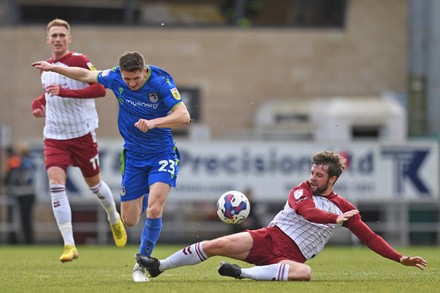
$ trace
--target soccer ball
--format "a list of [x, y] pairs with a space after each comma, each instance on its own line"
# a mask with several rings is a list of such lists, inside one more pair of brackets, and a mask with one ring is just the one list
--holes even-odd
[[245, 220], [249, 216], [250, 210], [250, 204], [248, 198], [242, 193], [238, 191], [228, 191], [221, 195], [217, 203], [217, 213], [220, 219], [224, 222], [228, 224], [237, 224]]

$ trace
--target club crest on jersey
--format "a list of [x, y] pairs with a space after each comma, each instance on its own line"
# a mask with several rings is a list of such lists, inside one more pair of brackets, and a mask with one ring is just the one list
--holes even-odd
[[158, 101], [158, 97], [157, 93], [149, 93], [149, 98], [150, 102], [155, 103]]
[[180, 94], [177, 88], [173, 88], [170, 90], [173, 96], [176, 100], [180, 100], [181, 98]]

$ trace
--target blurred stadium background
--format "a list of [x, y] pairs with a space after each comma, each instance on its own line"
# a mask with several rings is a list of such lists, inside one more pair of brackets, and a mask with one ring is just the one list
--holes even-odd
[[[254, 205], [265, 225], [284, 204], [289, 189], [309, 177], [309, 157], [316, 151], [330, 149], [342, 152], [349, 158], [350, 167], [338, 182], [339, 193], [357, 204], [366, 222], [389, 242], [396, 245], [440, 244], [440, 199], [439, 178], [440, 98], [440, 2], [433, 0], [238, 0], [234, 1], [220, 0], [75, 0], [1, 0], [0, 5], [0, 78], [2, 82], [0, 118], [1, 163], [5, 161], [5, 151], [8, 146], [24, 146], [29, 148], [37, 165], [36, 180], [37, 200], [33, 217], [36, 243], [60, 243], [61, 239], [52, 214], [42, 154], [42, 132], [44, 121], [32, 117], [31, 101], [41, 93], [39, 73], [29, 65], [34, 61], [50, 58], [45, 39], [47, 22], [57, 17], [69, 21], [72, 26], [73, 43], [69, 49], [86, 54], [99, 70], [117, 66], [117, 59], [125, 50], [137, 50], [145, 56], [147, 63], [163, 67], [173, 75], [195, 121], [190, 127], [175, 130], [176, 140], [182, 154], [182, 164], [177, 189], [172, 191], [166, 208], [161, 243], [189, 242], [228, 233], [230, 228], [215, 217], [215, 203], [218, 196], [228, 189], [252, 189]], [[76, 170], [70, 170], [68, 188], [72, 206], [77, 243], [112, 243], [104, 214]], [[118, 158], [121, 142], [117, 129], [117, 103], [109, 92], [106, 97], [96, 100], [101, 123], [98, 132], [103, 177], [111, 186], [117, 199], [119, 194]], [[0, 196], [0, 243], [9, 243], [11, 233], [23, 240], [16, 200], [3, 191]], [[353, 244], [357, 241], [343, 231], [331, 241], [335, 244]], [[130, 230], [129, 242], [138, 243], [140, 226]]]

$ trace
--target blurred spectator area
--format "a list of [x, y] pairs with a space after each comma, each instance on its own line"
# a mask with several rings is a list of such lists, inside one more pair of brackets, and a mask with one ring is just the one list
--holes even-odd
[[[0, 22], [5, 24], [0, 31], [2, 64], [9, 70], [0, 71], [0, 78], [7, 80], [18, 76], [27, 82], [25, 88], [13, 82], [4, 84], [2, 97], [9, 106], [0, 109], [1, 123], [10, 127], [12, 143], [41, 141], [44, 119], [34, 119], [30, 112], [30, 103], [42, 92], [37, 70], [30, 70], [32, 61], [48, 58], [49, 51], [44, 40], [47, 22], [56, 17], [65, 18], [72, 24], [73, 43], [71, 49], [86, 54], [98, 70], [113, 67], [124, 50], [136, 50], [143, 53], [148, 63], [163, 67], [173, 75], [193, 118], [191, 129], [177, 129], [179, 133], [200, 139], [221, 138], [233, 132], [258, 131], [252, 128], [261, 126], [261, 132], [270, 135], [270, 125], [256, 124], [258, 112], [276, 105], [303, 112], [313, 105], [311, 101], [323, 97], [343, 97], [376, 96], [385, 91], [404, 93], [401, 101], [406, 102], [405, 92], [408, 78], [406, 63], [408, 38], [406, 26], [408, 12], [404, 0], [375, 1], [347, 0], [343, 18], [343, 27], [328, 26], [317, 29], [306, 29], [298, 22], [292, 23], [295, 7], [311, 20], [315, 12], [306, 13], [312, 4], [331, 13], [332, 9], [319, 5], [320, 1], [266, 0], [253, 2], [260, 11], [253, 15], [253, 22], [248, 29], [243, 29], [237, 15], [250, 15], [239, 9], [240, 0], [234, 1], [232, 17], [227, 11], [225, 0], [200, 1], [192, 0], [170, 1], [118, 0], [100, 1], [9, 0], [0, 2], [5, 17]], [[211, 5], [210, 11], [217, 11], [215, 19], [224, 18], [221, 26], [202, 23], [181, 25], [162, 21], [164, 16], [158, 17], [161, 22], [139, 24], [140, 11], [179, 6], [185, 5], [200, 9]], [[96, 103], [100, 117], [99, 138], [119, 138], [115, 116], [103, 113], [117, 113], [117, 106], [110, 92], [107, 99], [98, 99]], [[274, 133], [283, 127], [292, 129], [279, 130], [284, 141], [288, 136], [282, 136], [283, 132], [308, 132], [314, 125], [309, 114], [277, 113]], [[133, 25], [124, 25], [124, 17], [133, 22]], [[19, 120], [15, 113], [24, 113]], [[14, 17], [21, 22], [9, 21]], [[160, 15], [156, 11], [151, 17]]]
[[6, 0], [0, 6], [0, 15], [4, 15], [3, 21], [15, 24], [24, 23], [36, 23], [45, 22], [49, 19], [56, 17], [67, 19], [72, 23], [97, 24], [109, 24], [146, 25], [154, 26], [163, 24], [181, 26], [222, 26], [226, 25], [249, 26], [286, 26], [309, 27], [343, 27], [345, 20], [345, 13], [348, 0], [200, 0], [89, 0]]
[[232, 131], [227, 134], [229, 138], [245, 140], [267, 140], [306, 141], [347, 142], [365, 140], [404, 142], [407, 136], [406, 130], [407, 124], [406, 111], [394, 94], [385, 94], [376, 96], [361, 96], [329, 97], [306, 99], [273, 99], [262, 103], [255, 112], [253, 129]]

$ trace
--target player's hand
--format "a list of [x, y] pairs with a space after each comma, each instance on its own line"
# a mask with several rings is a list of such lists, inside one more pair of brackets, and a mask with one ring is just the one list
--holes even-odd
[[359, 214], [359, 211], [357, 210], [350, 210], [338, 216], [337, 220], [336, 218], [336, 223], [339, 224], [343, 223], [348, 220], [355, 215]]
[[41, 106], [41, 108], [36, 109], [32, 111], [33, 116], [38, 117], [36, 118], [45, 117], [45, 106]]
[[50, 68], [54, 65], [52, 65], [49, 63], [45, 61], [35, 61], [37, 62], [33, 62], [32, 65], [35, 68], [42, 69], [40, 70], [46, 71], [50, 70]]
[[422, 258], [417, 256], [415, 257], [408, 256], [404, 256], [400, 258], [400, 263], [406, 266], [415, 266], [420, 269], [423, 270], [424, 270], [427, 264], [427, 262]]
[[150, 128], [148, 124], [149, 122], [149, 120], [145, 119], [140, 119], [133, 125], [136, 127], [140, 130], [145, 133], [146, 131], [147, 133]]
[[46, 86], [46, 93], [47, 91], [50, 95], [51, 96], [59, 96], [60, 90], [60, 86], [59, 86], [55, 84], [51, 85], [50, 84], [47, 88]]

